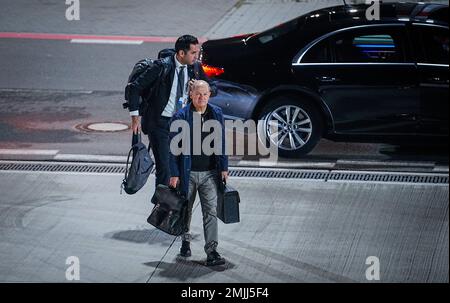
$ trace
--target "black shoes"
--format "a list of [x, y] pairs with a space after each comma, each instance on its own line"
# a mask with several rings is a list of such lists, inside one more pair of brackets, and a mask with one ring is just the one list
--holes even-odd
[[207, 255], [206, 266], [211, 266], [224, 265], [225, 263], [225, 259], [221, 257], [219, 253], [215, 250], [213, 251]]
[[188, 241], [182, 241], [182, 245], [180, 249], [180, 255], [183, 257], [190, 257], [191, 255], [190, 242]]
[[[212, 266], [223, 265], [226, 263], [224, 258], [221, 257], [219, 253], [215, 250], [214, 249], [211, 253], [207, 254], [206, 266]], [[180, 249], [180, 256], [185, 257], [191, 257], [192, 253], [191, 254], [190, 243], [189, 241], [182, 241], [182, 245]]]

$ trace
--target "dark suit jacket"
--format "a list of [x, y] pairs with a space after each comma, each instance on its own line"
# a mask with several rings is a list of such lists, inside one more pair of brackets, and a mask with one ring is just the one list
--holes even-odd
[[[141, 74], [135, 81], [130, 84], [129, 91], [129, 111], [139, 110], [140, 96], [146, 89], [156, 85], [158, 87], [154, 87], [152, 95], [148, 97], [149, 104], [148, 125], [151, 126], [158, 120], [167, 104], [169, 99], [175, 73], [175, 59], [173, 55], [165, 58], [156, 60], [154, 65]], [[217, 94], [217, 87], [213, 81], [206, 76], [200, 62], [197, 62], [192, 65], [188, 66], [188, 73], [189, 79], [206, 80], [210, 85], [212, 98]], [[141, 117], [144, 113], [140, 113]]]

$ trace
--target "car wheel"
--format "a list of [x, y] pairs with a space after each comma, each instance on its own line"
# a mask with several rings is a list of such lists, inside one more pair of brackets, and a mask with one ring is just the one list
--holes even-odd
[[263, 121], [266, 142], [277, 146], [279, 156], [283, 157], [292, 158], [299, 157], [308, 153], [314, 148], [322, 136], [323, 130], [323, 122], [319, 110], [308, 100], [299, 100], [299, 98], [294, 96], [282, 96], [273, 100], [262, 109], [259, 119]]

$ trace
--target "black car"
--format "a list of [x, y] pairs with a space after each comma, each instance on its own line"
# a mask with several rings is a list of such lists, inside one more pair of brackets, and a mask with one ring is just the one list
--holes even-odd
[[[442, 11], [448, 12], [448, 6], [431, 4], [390, 3], [381, 5], [381, 19], [368, 22], [366, 15], [367, 5], [340, 6], [327, 8], [312, 12], [263, 32], [204, 42], [202, 46], [201, 59], [206, 72], [217, 79], [219, 94], [210, 101], [222, 107], [227, 118], [264, 120], [267, 135], [279, 148], [280, 156], [293, 157], [308, 153], [322, 137], [337, 141], [378, 142], [402, 144], [448, 142], [449, 34], [448, 22], [442, 16]], [[275, 121], [277, 128], [274, 132], [271, 121]], [[432, 13], [442, 18], [431, 19]]]

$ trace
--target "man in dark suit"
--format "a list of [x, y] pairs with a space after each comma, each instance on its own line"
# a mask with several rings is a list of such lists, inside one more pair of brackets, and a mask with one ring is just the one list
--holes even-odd
[[[200, 49], [198, 39], [190, 35], [185, 35], [178, 38], [175, 44], [175, 54], [159, 60], [156, 60], [154, 65], [141, 74], [136, 80], [129, 85], [129, 108], [132, 119], [132, 129], [135, 134], [141, 131], [141, 116], [145, 115], [146, 119], [142, 121], [146, 126], [149, 131], [149, 138], [152, 147], [156, 165], [156, 185], [161, 184], [168, 185], [170, 176], [169, 165], [169, 122], [172, 116], [188, 102], [189, 94], [189, 88], [195, 79], [207, 81], [211, 85], [212, 96], [217, 95], [217, 88], [206, 75], [201, 67], [201, 63], [197, 61]], [[149, 98], [149, 106], [147, 114], [139, 112], [140, 94], [152, 88], [152, 94]]]

